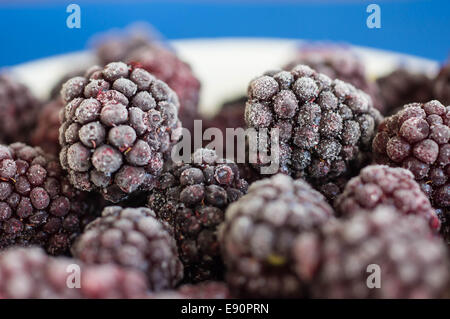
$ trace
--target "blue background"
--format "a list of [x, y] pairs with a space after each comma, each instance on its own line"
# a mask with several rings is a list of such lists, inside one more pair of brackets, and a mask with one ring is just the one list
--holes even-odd
[[[408, 53], [442, 61], [447, 57], [450, 51], [450, 0], [384, 1], [380, 0], [364, 1], [211, 1], [91, 1], [73, 0], [71, 1], [15, 1], [11, 3], [0, 0], [0, 66], [12, 65], [34, 59], [86, 48], [88, 39], [97, 32], [116, 27], [123, 27], [136, 20], [142, 20], [152, 23], [167, 39], [234, 36], [249, 37], [276, 37], [339, 41]], [[82, 29], [67, 29], [66, 24], [66, 6], [71, 3], [77, 3], [81, 6]], [[369, 3], [378, 3], [381, 8], [382, 29], [367, 29], [366, 24], [367, 15], [366, 8]]]

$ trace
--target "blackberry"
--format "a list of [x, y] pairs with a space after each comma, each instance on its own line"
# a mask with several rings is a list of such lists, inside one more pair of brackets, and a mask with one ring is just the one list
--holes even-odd
[[385, 110], [385, 106], [380, 98], [380, 94], [377, 84], [369, 80], [365, 67], [363, 63], [356, 53], [349, 48], [344, 46], [328, 45], [305, 45], [298, 50], [295, 57], [284, 69], [288, 71], [299, 64], [307, 65], [318, 72], [322, 73], [333, 79], [339, 79], [348, 83], [365, 92], [371, 96], [375, 108], [384, 114]]
[[423, 104], [419, 103], [409, 104], [393, 116], [386, 118], [379, 128], [373, 143], [373, 150], [376, 163], [402, 167], [411, 171], [422, 190], [429, 198], [434, 208], [440, 212], [442, 220], [445, 222], [442, 228], [445, 237], [450, 240], [449, 224], [446, 223], [447, 217], [450, 212], [450, 135], [450, 107], [443, 106], [440, 102], [434, 100]]
[[333, 217], [333, 209], [328, 205], [323, 196], [301, 180], [293, 180], [288, 176], [279, 174], [272, 177], [254, 182], [249, 188], [248, 194], [243, 197], [227, 209], [225, 221], [219, 232], [219, 239], [221, 244], [223, 256], [227, 269], [226, 279], [232, 294], [238, 297], [261, 298], [292, 298], [305, 296], [305, 287], [296, 275], [291, 252], [293, 240], [302, 232], [315, 229]]
[[82, 231], [83, 227], [95, 217], [96, 211], [102, 203], [95, 195], [75, 190], [70, 184], [56, 158], [44, 153], [40, 148], [34, 148], [21, 143], [16, 143], [9, 146], [0, 145], [0, 249], [14, 245], [26, 246], [37, 245], [44, 247], [48, 253], [55, 255], [66, 253], [75, 237]]
[[[318, 73], [306, 65], [298, 65], [290, 71], [270, 72], [251, 81], [248, 90], [248, 101], [246, 105], [245, 118], [247, 126], [259, 130], [279, 128], [279, 153], [269, 155], [279, 159], [279, 171], [297, 178], [302, 178], [313, 184], [325, 184], [339, 177], [350, 176], [358, 172], [363, 158], [367, 157], [376, 128], [381, 116], [377, 110], [372, 107], [372, 101], [367, 94], [340, 80], [331, 80], [326, 75]], [[269, 149], [270, 138], [264, 139], [260, 138], [254, 147]], [[259, 154], [256, 167], [264, 166], [265, 158]]]
[[198, 118], [198, 105], [199, 99], [200, 83], [194, 74], [190, 66], [179, 58], [175, 53], [158, 43], [149, 43], [147, 45], [134, 50], [124, 59], [131, 64], [135, 64], [153, 74], [158, 78], [168, 84], [170, 88], [174, 90], [178, 96], [180, 103], [179, 118], [185, 128], [192, 132], [194, 129], [194, 120]]
[[99, 190], [106, 199], [112, 202], [118, 202], [133, 194], [151, 189], [157, 176], [161, 173], [164, 162], [170, 154], [173, 145], [179, 139], [181, 132], [181, 124], [178, 119], [178, 100], [176, 94], [163, 82], [141, 68], [136, 68], [121, 62], [113, 62], [102, 68], [90, 69], [85, 76], [72, 78], [63, 85], [61, 96], [66, 104], [63, 113], [63, 120], [60, 130], [60, 143], [62, 147], [60, 155], [61, 164], [68, 172], [71, 183], [79, 189], [87, 191]]
[[2, 121], [2, 124], [0, 128], [0, 143], [5, 143], [7, 144], [19, 141], [22, 142], [29, 142], [30, 137], [29, 134], [36, 124], [36, 116], [40, 109], [40, 103], [32, 94], [27, 87], [17, 82], [5, 74], [0, 74], [0, 117]]
[[[64, 257], [52, 257], [45, 254], [41, 249], [34, 247], [32, 248], [12, 248], [2, 252], [0, 256], [0, 297], [7, 299], [45, 299], [66, 298], [70, 299], [91, 298], [101, 299], [110, 298], [141, 298], [147, 295], [147, 286], [145, 282], [145, 275], [139, 271], [123, 269], [114, 265], [85, 265], [76, 260]], [[75, 272], [79, 270], [79, 282], [74, 281], [78, 278]], [[80, 287], [75, 287], [78, 282]]]
[[377, 79], [377, 83], [380, 89], [380, 94], [386, 108], [385, 115], [391, 115], [400, 109], [403, 105], [414, 102], [419, 102], [423, 103], [431, 100], [433, 95], [432, 90], [433, 86], [432, 79], [426, 75], [421, 73], [414, 73], [403, 68], [399, 68], [387, 75]]
[[64, 104], [61, 100], [57, 98], [44, 105], [37, 118], [37, 124], [31, 135], [31, 144], [35, 146], [39, 146], [46, 152], [56, 156], [59, 154], [61, 148], [59, 144], [59, 128], [61, 124], [60, 111], [64, 108]]
[[[338, 220], [325, 224], [318, 232], [301, 234], [296, 240], [293, 248], [298, 276], [310, 284], [312, 297], [319, 298], [438, 298], [443, 296], [448, 285], [448, 270], [449, 264], [446, 248], [440, 239], [434, 236], [423, 219], [414, 215], [403, 216], [390, 207], [380, 206], [370, 214], [360, 213], [348, 220]], [[378, 288], [370, 286], [379, 283]]]
[[442, 102], [442, 103], [446, 105], [450, 105], [450, 61], [449, 61], [442, 67], [439, 73], [434, 82], [434, 86], [433, 91], [435, 98]]
[[229, 290], [225, 283], [221, 282], [204, 282], [193, 285], [194, 284], [187, 284], [180, 287], [176, 290], [167, 291], [156, 293], [151, 295], [150, 298], [159, 299], [232, 299]]
[[395, 168], [382, 165], [372, 165], [362, 169], [359, 176], [355, 177], [348, 182], [342, 194], [336, 200], [336, 209], [339, 214], [346, 217], [351, 216], [360, 211], [373, 209], [381, 205], [394, 206], [398, 212], [404, 215], [417, 215], [423, 217], [429, 224], [432, 230], [439, 230], [440, 226], [439, 220], [426, 195], [422, 193], [420, 188], [414, 179], [414, 175], [408, 170], [401, 168]]
[[72, 247], [72, 253], [75, 257], [88, 264], [106, 264], [110, 263], [144, 272], [147, 276], [147, 280], [152, 291], [157, 291], [173, 287], [182, 279], [183, 267], [179, 260], [175, 241], [172, 236], [172, 232], [169, 226], [163, 222], [158, 221], [153, 211], [146, 208], [124, 208], [117, 206], [109, 206], [104, 209], [101, 216], [88, 225], [82, 235], [77, 239]]
[[174, 229], [175, 236], [177, 240], [180, 257], [185, 267], [185, 279], [188, 283], [214, 279], [220, 279], [223, 275], [223, 264], [220, 254], [220, 249], [216, 234], [218, 225], [223, 222], [225, 210], [229, 204], [240, 198], [247, 190], [247, 182], [241, 178], [237, 165], [230, 161], [217, 158], [216, 154], [213, 150], [205, 149], [198, 149], [192, 156], [192, 163], [175, 162], [167, 173], [163, 174], [148, 200], [148, 206], [156, 212], [159, 218], [169, 223]]

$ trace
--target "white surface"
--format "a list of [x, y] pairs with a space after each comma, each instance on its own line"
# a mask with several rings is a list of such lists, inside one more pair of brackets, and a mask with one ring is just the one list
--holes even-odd
[[[200, 99], [200, 108], [203, 114], [210, 115], [224, 102], [245, 93], [250, 80], [268, 70], [279, 68], [287, 63], [294, 56], [296, 48], [302, 42], [295, 40], [241, 38], [223, 38], [219, 39], [175, 40], [172, 44], [182, 59], [189, 63], [202, 83], [202, 89]], [[95, 56], [90, 52], [84, 51], [42, 59], [19, 65], [11, 69], [13, 75], [29, 86], [39, 98], [46, 99], [53, 85], [62, 77], [70, 71], [82, 70], [96, 63]], [[405, 65], [412, 70], [434, 74], [438, 68], [438, 63], [430, 60], [380, 50], [358, 47], [354, 47], [355, 51], [362, 59], [367, 68], [370, 77], [374, 78], [387, 73], [394, 69], [399, 64]]]

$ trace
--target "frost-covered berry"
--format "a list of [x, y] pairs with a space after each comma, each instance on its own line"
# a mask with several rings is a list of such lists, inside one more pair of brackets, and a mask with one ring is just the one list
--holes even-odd
[[163, 82], [144, 70], [121, 62], [112, 62], [102, 68], [87, 71], [85, 76], [70, 79], [62, 87], [61, 96], [65, 103], [59, 137], [62, 148], [60, 155], [61, 165], [68, 171], [71, 183], [77, 188], [88, 191], [99, 190], [108, 201], [117, 202], [136, 192], [151, 190], [155, 180], [161, 174], [163, 164], [170, 154], [172, 146], [179, 140], [181, 124], [178, 120], [178, 100], [176, 94]]
[[[248, 100], [246, 104], [245, 119], [248, 126], [263, 134], [267, 128], [272, 137], [259, 136], [256, 141], [250, 141], [250, 147], [259, 148], [256, 167], [260, 168], [268, 165], [264, 153], [270, 151], [271, 161], [278, 160], [279, 166], [278, 171], [298, 178], [303, 178], [315, 186], [326, 184], [340, 178], [355, 175], [367, 160], [370, 150], [372, 140], [381, 117], [378, 111], [373, 107], [371, 98], [365, 93], [338, 79], [334, 80], [304, 65], [298, 65], [290, 71], [269, 72], [251, 81], [248, 90]], [[276, 128], [279, 133], [278, 151], [271, 143]], [[288, 82], [279, 80], [289, 76]]]

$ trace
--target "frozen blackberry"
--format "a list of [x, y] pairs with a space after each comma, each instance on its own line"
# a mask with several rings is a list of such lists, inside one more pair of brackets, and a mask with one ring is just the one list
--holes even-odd
[[393, 114], [400, 109], [403, 105], [414, 102], [419, 102], [423, 103], [432, 99], [432, 79], [425, 74], [411, 72], [404, 68], [400, 68], [395, 70], [391, 73], [383, 77], [377, 79], [377, 83], [380, 89], [380, 94], [385, 106], [385, 115], [389, 115]]
[[183, 277], [183, 267], [178, 257], [175, 241], [172, 236], [172, 231], [168, 225], [157, 220], [153, 211], [147, 208], [124, 208], [117, 206], [109, 206], [104, 209], [101, 216], [88, 225], [82, 235], [77, 239], [72, 247], [72, 254], [77, 258], [89, 264], [106, 264], [110, 263], [144, 272], [147, 276], [149, 286], [152, 291], [157, 291], [174, 287]]
[[440, 226], [439, 219], [431, 205], [426, 195], [422, 193], [420, 187], [414, 179], [414, 175], [406, 169], [390, 167], [382, 165], [372, 165], [362, 169], [359, 176], [355, 177], [348, 182], [343, 193], [336, 200], [335, 204], [337, 212], [341, 215], [346, 217], [351, 216], [365, 209], [370, 210], [382, 205], [393, 206], [399, 212], [404, 215], [417, 215], [424, 218], [433, 230], [439, 230]]
[[155, 299], [228, 299], [232, 298], [228, 288], [224, 282], [216, 282], [204, 282], [193, 285], [194, 284], [187, 284], [180, 287], [176, 290], [167, 291], [156, 293], [151, 295], [150, 298]]
[[30, 136], [30, 132], [36, 124], [36, 117], [40, 108], [40, 104], [27, 87], [17, 82], [5, 74], [0, 74], [0, 117], [1, 121], [0, 134], [0, 143], [5, 143], [7, 144], [19, 141], [22, 142], [29, 142]]
[[248, 194], [243, 197], [227, 209], [225, 221], [219, 232], [219, 238], [227, 271], [226, 278], [232, 294], [238, 297], [261, 298], [290, 298], [301, 297], [305, 295], [305, 287], [296, 275], [291, 252], [293, 240], [302, 232], [315, 229], [333, 217], [333, 210], [327, 203], [322, 195], [313, 189], [302, 180], [293, 180], [288, 176], [279, 174], [272, 177], [254, 182], [249, 188]]
[[96, 195], [79, 191], [73, 188], [65, 176], [56, 158], [44, 153], [40, 148], [34, 148], [21, 143], [16, 143], [9, 146], [0, 145], [0, 248], [16, 245], [26, 246], [37, 245], [44, 247], [48, 253], [55, 255], [67, 252], [73, 240], [82, 230], [85, 225], [96, 217], [97, 210], [102, 203]]
[[[434, 86], [433, 91], [435, 98], [442, 102], [442, 103], [446, 105], [450, 105], [450, 59], [441, 69], [439, 73], [434, 82]], [[417, 102], [423, 102], [421, 101], [414, 101]]]
[[147, 45], [132, 51], [125, 60], [131, 64], [135, 64], [151, 73], [169, 85], [169, 87], [175, 91], [178, 96], [180, 103], [179, 118], [185, 128], [192, 132], [194, 128], [194, 120], [198, 118], [198, 105], [199, 99], [200, 83], [193, 73], [190, 66], [181, 60], [175, 53], [158, 43], [151, 43]]
[[142, 191], [147, 191], [152, 188], [156, 178], [161, 173], [164, 162], [169, 156], [172, 147], [181, 135], [181, 124], [178, 119], [178, 100], [176, 94], [163, 82], [141, 68], [136, 68], [121, 62], [113, 62], [102, 68], [90, 69], [84, 77], [75, 77], [65, 83], [61, 91], [62, 99], [66, 103], [63, 114], [63, 120], [60, 130], [60, 143], [62, 147], [60, 158], [62, 166], [68, 171], [71, 183], [79, 189], [87, 191], [99, 190], [106, 199], [112, 202], [117, 202], [132, 194]]
[[448, 287], [448, 270], [449, 264], [445, 244], [437, 237], [433, 235], [425, 221], [420, 217], [411, 215], [403, 216], [390, 207], [381, 206], [370, 214], [361, 213], [348, 220], [338, 220], [325, 224], [318, 232], [301, 234], [294, 244], [294, 253], [297, 272], [300, 278], [310, 283], [312, 298], [441, 298]]
[[[290, 71], [270, 72], [251, 81], [248, 90], [248, 99], [245, 112], [245, 119], [248, 126], [258, 131], [279, 129], [279, 153], [269, 155], [279, 159], [279, 171], [297, 178], [302, 178], [313, 184], [325, 184], [337, 178], [357, 173], [364, 158], [369, 152], [372, 140], [381, 117], [378, 111], [372, 107], [372, 100], [367, 94], [340, 80], [331, 80], [326, 75], [318, 73], [306, 65], [298, 65]], [[259, 147], [263, 152], [270, 151], [270, 138], [263, 139], [260, 137], [254, 148]], [[258, 152], [256, 167], [264, 166], [266, 159]]]
[[385, 107], [380, 98], [380, 93], [376, 83], [370, 81], [367, 75], [365, 67], [359, 56], [348, 47], [331, 45], [305, 45], [298, 50], [295, 57], [284, 69], [288, 71], [299, 64], [307, 65], [318, 72], [322, 73], [333, 79], [339, 79], [348, 83], [365, 92], [371, 96], [375, 108], [384, 114]]
[[445, 222], [442, 228], [445, 237], [450, 240], [449, 224], [447, 223], [450, 205], [450, 107], [443, 106], [440, 102], [434, 100], [423, 104], [419, 103], [409, 104], [393, 116], [386, 118], [379, 128], [373, 143], [373, 151], [377, 163], [402, 167], [411, 171], [422, 190], [429, 198], [434, 208], [439, 210], [441, 214], [441, 219]]
[[[7, 299], [52, 299], [59, 298], [68, 299], [93, 298], [97, 299], [116, 298], [141, 298], [147, 295], [147, 287], [144, 274], [138, 271], [123, 269], [114, 265], [85, 265], [76, 260], [63, 257], [52, 257], [45, 254], [43, 250], [34, 247], [32, 248], [12, 248], [0, 254], [0, 275], [2, 279], [0, 283], [0, 297]], [[81, 271], [78, 277], [77, 271]]]
[[59, 142], [59, 128], [61, 124], [60, 112], [64, 107], [64, 103], [58, 98], [51, 101], [44, 106], [40, 112], [37, 119], [37, 124], [34, 130], [31, 135], [31, 144], [35, 146], [39, 146], [46, 152], [56, 156], [59, 154], [61, 148]]
[[155, 211], [160, 219], [166, 221], [174, 228], [175, 236], [177, 240], [180, 257], [185, 267], [185, 279], [188, 283], [214, 279], [220, 279], [223, 275], [223, 264], [220, 254], [220, 249], [217, 237], [217, 226], [224, 221], [224, 211], [230, 203], [239, 199], [247, 190], [247, 182], [241, 178], [238, 167], [232, 161], [219, 159], [213, 150], [205, 149], [198, 149], [192, 156], [191, 163], [178, 162], [173, 164], [169, 171], [161, 176], [160, 180], [148, 199], [148, 206]]

